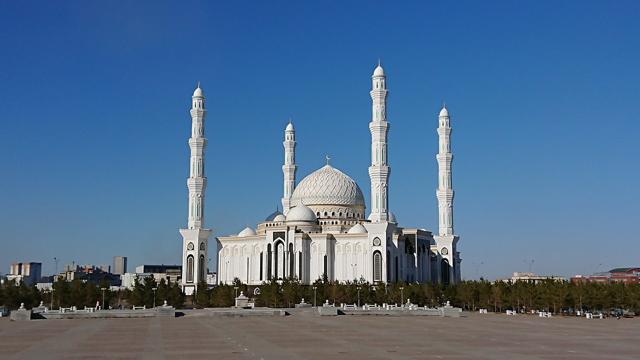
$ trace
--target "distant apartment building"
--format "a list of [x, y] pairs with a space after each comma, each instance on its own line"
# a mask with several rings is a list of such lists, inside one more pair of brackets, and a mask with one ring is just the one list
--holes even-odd
[[508, 282], [515, 283], [519, 281], [524, 282], [535, 284], [545, 281], [549, 280], [558, 281], [564, 281], [565, 279], [564, 277], [551, 275], [540, 275], [530, 272], [514, 272], [511, 278], [506, 279], [502, 279], [503, 282]]
[[113, 274], [120, 275], [127, 273], [127, 257], [123, 256], [115, 256], [113, 262], [114, 262], [113, 267]]
[[24, 282], [27, 285], [32, 285], [36, 283], [40, 280], [41, 276], [42, 263], [36, 262], [18, 262], [11, 265], [9, 274], [7, 276], [7, 280], [15, 280], [17, 284]]
[[615, 268], [607, 272], [602, 272], [589, 275], [576, 275], [570, 279], [574, 283], [597, 283], [606, 284], [613, 283], [636, 284], [640, 284], [640, 267], [630, 267], [626, 268]]

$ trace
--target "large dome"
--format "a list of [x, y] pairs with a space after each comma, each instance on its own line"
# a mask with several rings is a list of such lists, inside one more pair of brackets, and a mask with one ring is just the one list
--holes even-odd
[[345, 174], [329, 165], [326, 165], [309, 175], [302, 180], [295, 189], [292, 195], [291, 201], [293, 205], [303, 204], [308, 206], [313, 205], [364, 206], [365, 204], [363, 193], [355, 181]]

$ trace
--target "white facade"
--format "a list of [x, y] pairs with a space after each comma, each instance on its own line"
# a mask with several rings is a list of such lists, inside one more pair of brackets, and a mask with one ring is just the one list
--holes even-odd
[[187, 181], [187, 186], [189, 191], [188, 222], [188, 228], [179, 230], [183, 238], [181, 287], [186, 295], [193, 295], [198, 283], [206, 280], [208, 257], [208, 241], [212, 230], [204, 228], [204, 215], [205, 193], [207, 182], [204, 167], [204, 154], [207, 144], [207, 140], [204, 136], [206, 111], [203, 91], [198, 83], [192, 97], [192, 107], [190, 111], [192, 121], [191, 136], [188, 142], [191, 150], [190, 161], [190, 176]]
[[378, 64], [372, 77], [372, 119], [369, 125], [371, 136], [371, 164], [369, 171], [371, 186], [371, 214], [367, 217], [364, 197], [358, 184], [347, 175], [328, 164], [313, 172], [296, 184], [296, 170], [295, 155], [296, 139], [293, 124], [289, 123], [286, 128], [284, 141], [285, 159], [282, 169], [284, 174], [283, 213], [277, 212], [270, 215], [254, 229], [249, 226], [235, 235], [218, 237], [218, 283], [231, 283], [236, 277], [246, 284], [257, 285], [273, 279], [296, 278], [306, 285], [323, 278], [332, 281], [346, 281], [363, 280], [371, 283], [403, 281], [416, 282], [454, 282], [459, 280], [459, 254], [456, 249], [458, 237], [453, 234], [453, 225], [451, 173], [450, 128], [448, 117], [440, 117], [440, 150], [437, 157], [440, 171], [438, 198], [440, 209], [440, 233], [435, 238], [429, 230], [399, 227], [397, 219], [388, 209], [389, 180], [390, 170], [388, 159], [387, 84], [384, 69]]

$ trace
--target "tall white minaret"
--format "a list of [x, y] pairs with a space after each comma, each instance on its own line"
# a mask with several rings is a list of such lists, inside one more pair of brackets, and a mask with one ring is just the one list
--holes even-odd
[[181, 286], [186, 295], [192, 295], [195, 291], [199, 282], [206, 281], [208, 257], [208, 239], [212, 231], [204, 228], [204, 204], [207, 181], [204, 171], [204, 156], [207, 140], [204, 136], [206, 111], [203, 91], [199, 83], [192, 96], [192, 107], [190, 111], [192, 121], [191, 136], [188, 142], [191, 150], [190, 161], [190, 175], [187, 182], [189, 192], [188, 223], [187, 229], [181, 229], [180, 232], [183, 238], [183, 253]]
[[438, 188], [436, 192], [439, 209], [439, 235], [454, 235], [453, 224], [453, 207], [454, 191], [452, 187], [452, 164], [453, 156], [451, 152], [451, 133], [450, 118], [446, 106], [443, 106], [439, 114], [439, 126], [437, 130], [439, 137], [439, 151], [436, 157], [438, 164]]
[[452, 185], [452, 164], [453, 156], [451, 150], [451, 129], [449, 113], [447, 108], [444, 105], [439, 114], [439, 125], [437, 130], [439, 137], [439, 150], [436, 156], [438, 164], [438, 187], [436, 194], [438, 200], [439, 216], [439, 233], [434, 238], [436, 245], [436, 250], [440, 258], [441, 266], [437, 267], [441, 284], [456, 283], [461, 281], [460, 265], [462, 260], [457, 249], [457, 244], [460, 237], [454, 234], [453, 219], [453, 207], [454, 191]]
[[295, 187], [296, 175], [297, 167], [295, 161], [295, 149], [296, 145], [295, 136], [295, 130], [293, 125], [290, 120], [289, 123], [286, 127], [285, 132], [285, 138], [283, 144], [285, 151], [285, 155], [284, 164], [282, 168], [284, 175], [284, 188], [282, 202], [283, 210], [283, 214], [286, 215], [290, 208], [290, 199]]
[[387, 145], [389, 125], [387, 121], [386, 104], [386, 100], [388, 92], [386, 84], [386, 76], [379, 62], [375, 69], [372, 78], [372, 89], [370, 93], [372, 100], [372, 119], [369, 125], [372, 138], [371, 151], [372, 160], [369, 168], [369, 172], [371, 184], [371, 214], [369, 218], [372, 222], [382, 222], [388, 220], [388, 188], [390, 172], [388, 161]]

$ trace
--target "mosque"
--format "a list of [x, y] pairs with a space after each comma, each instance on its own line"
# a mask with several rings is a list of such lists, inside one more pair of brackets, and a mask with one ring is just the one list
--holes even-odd
[[[237, 234], [217, 237], [219, 283], [231, 283], [236, 277], [246, 284], [255, 285], [274, 279], [294, 278], [305, 284], [310, 284], [319, 279], [344, 282], [348, 281], [385, 282], [454, 283], [460, 281], [460, 255], [457, 249], [458, 238], [453, 229], [453, 205], [451, 135], [450, 115], [446, 107], [441, 108], [437, 131], [439, 138], [439, 151], [436, 156], [439, 172], [436, 194], [439, 210], [439, 231], [437, 235], [426, 229], [402, 227], [388, 207], [390, 168], [388, 161], [388, 134], [390, 126], [386, 110], [388, 89], [384, 70], [379, 63], [372, 74], [372, 119], [369, 125], [371, 136], [371, 163], [369, 167], [371, 206], [368, 216], [363, 192], [357, 183], [345, 173], [327, 164], [303, 178], [300, 182], [296, 181], [297, 166], [295, 161], [296, 135], [294, 125], [289, 122], [284, 131], [284, 150], [282, 211], [271, 214], [255, 228], [248, 227]], [[204, 213], [204, 196], [207, 180], [204, 174], [204, 151], [207, 142], [204, 137], [205, 97], [199, 84], [192, 97], [191, 171], [187, 183], [189, 191], [189, 228], [180, 230], [183, 237], [183, 262], [182, 287], [187, 295], [192, 294], [198, 282], [206, 278], [210, 230], [203, 227]]]

